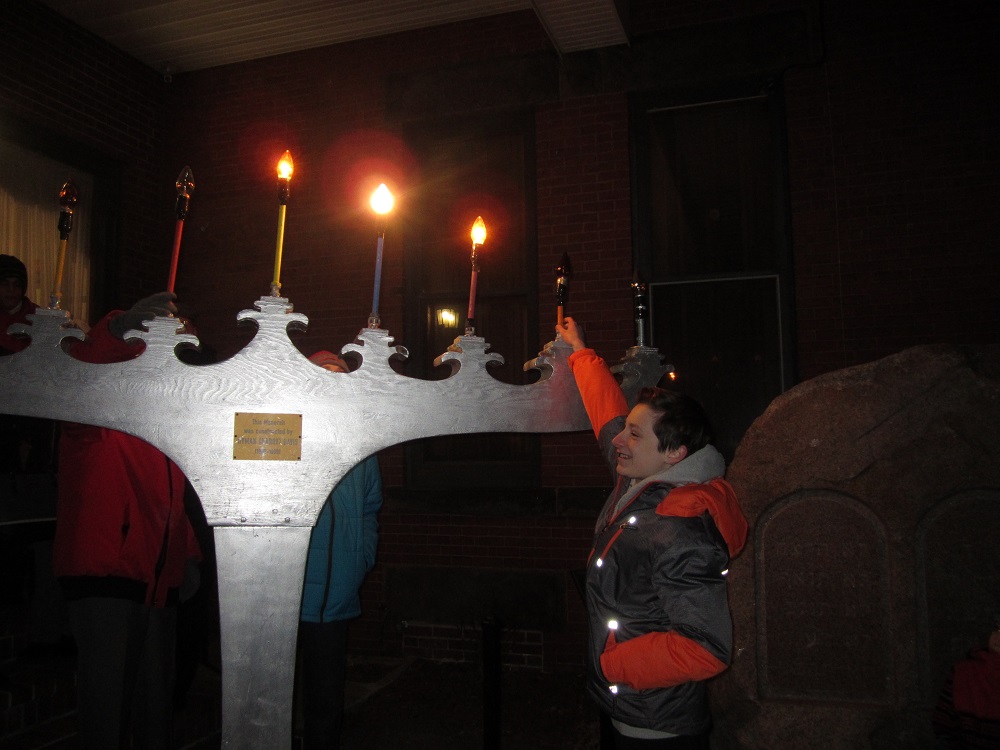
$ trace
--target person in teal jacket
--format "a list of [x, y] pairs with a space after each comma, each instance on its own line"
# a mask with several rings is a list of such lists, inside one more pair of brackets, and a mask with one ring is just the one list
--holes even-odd
[[[301, 686], [303, 726], [303, 750], [338, 748], [343, 719], [346, 675], [348, 621], [361, 615], [359, 591], [365, 576], [374, 565], [378, 539], [378, 513], [382, 504], [382, 484], [377, 458], [371, 455], [348, 472], [333, 490], [321, 511], [310, 538], [305, 573], [300, 618], [299, 638], [303, 669]], [[347, 372], [349, 368], [342, 358], [325, 350], [310, 356], [311, 361], [333, 372]]]

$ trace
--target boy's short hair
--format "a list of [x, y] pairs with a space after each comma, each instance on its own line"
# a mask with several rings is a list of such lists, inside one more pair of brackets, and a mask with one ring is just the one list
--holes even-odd
[[662, 452], [671, 451], [685, 445], [689, 455], [712, 443], [714, 439], [714, 432], [707, 414], [699, 402], [688, 396], [657, 387], [647, 387], [639, 391], [637, 403], [646, 405], [659, 414], [654, 421], [653, 429], [658, 439], [658, 449]]

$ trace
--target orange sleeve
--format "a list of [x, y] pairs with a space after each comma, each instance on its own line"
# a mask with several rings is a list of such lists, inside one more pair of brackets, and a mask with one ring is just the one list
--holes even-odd
[[601, 430], [608, 422], [629, 412], [627, 401], [617, 381], [602, 358], [597, 355], [593, 349], [585, 348], [572, 353], [568, 360], [574, 375], [595, 436], [600, 439]]
[[613, 632], [609, 636], [605, 649], [600, 658], [601, 668], [606, 678], [611, 682], [624, 684], [634, 689], [665, 688], [692, 681], [701, 681], [711, 678], [725, 670], [727, 665], [697, 643], [673, 631], [667, 632], [651, 632], [619, 644], [615, 642]]

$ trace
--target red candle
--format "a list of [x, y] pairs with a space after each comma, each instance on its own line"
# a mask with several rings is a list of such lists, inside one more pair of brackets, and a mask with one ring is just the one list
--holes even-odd
[[175, 207], [176, 215], [175, 234], [168, 277], [167, 289], [170, 293], [174, 291], [181, 239], [184, 223], [189, 206], [190, 195], [195, 186], [192, 172], [190, 166], [185, 166], [179, 175], [175, 183], [177, 194]]
[[472, 268], [469, 301], [467, 315], [466, 336], [475, 336], [475, 309], [477, 286], [479, 269], [477, 259], [477, 247], [483, 244], [487, 235], [485, 224], [480, 215], [474, 222], [471, 232], [472, 243], [471, 262]]

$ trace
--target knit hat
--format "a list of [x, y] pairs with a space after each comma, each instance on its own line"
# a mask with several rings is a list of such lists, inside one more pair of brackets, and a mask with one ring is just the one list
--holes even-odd
[[340, 357], [326, 350], [320, 350], [309, 357], [309, 360], [320, 367], [324, 367], [327, 365], [332, 365], [341, 368], [346, 368], [346, 362]]
[[25, 266], [17, 257], [10, 255], [0, 254], [0, 279], [15, 277], [20, 282], [22, 289], [27, 289], [27, 270]]

